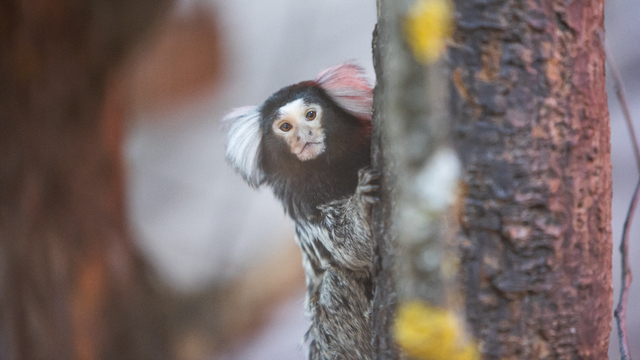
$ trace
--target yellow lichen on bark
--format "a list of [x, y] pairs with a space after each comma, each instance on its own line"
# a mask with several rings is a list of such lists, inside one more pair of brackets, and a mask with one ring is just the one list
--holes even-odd
[[400, 303], [396, 316], [394, 327], [394, 336], [404, 353], [413, 359], [426, 360], [475, 360], [480, 358], [476, 345], [468, 339], [465, 330], [463, 320], [453, 311], [432, 306], [422, 301], [413, 300]]
[[453, 23], [452, 18], [453, 8], [450, 0], [418, 0], [412, 8], [404, 22], [404, 35], [406, 40], [411, 47], [414, 55], [417, 60], [427, 65], [436, 62], [446, 49], [446, 41], [451, 36], [453, 29]]

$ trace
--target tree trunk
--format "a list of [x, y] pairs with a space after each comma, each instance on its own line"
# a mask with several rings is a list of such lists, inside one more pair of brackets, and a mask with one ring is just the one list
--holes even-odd
[[611, 185], [610, 140], [603, 48], [603, 1], [591, 0], [567, 2], [547, 0], [535, 1], [505, 0], [489, 2], [478, 0], [456, 0], [457, 16], [454, 43], [450, 51], [452, 71], [452, 108], [456, 143], [465, 171], [466, 194], [462, 214], [463, 259], [462, 263], [467, 315], [474, 333], [480, 342], [485, 359], [606, 359], [612, 310], [611, 263]]
[[11, 0], [0, 3], [0, 180], [0, 359], [163, 359], [166, 355], [162, 329], [151, 304], [148, 279], [143, 265], [127, 234], [123, 206], [118, 109], [105, 104], [105, 89], [109, 73], [135, 41], [140, 39], [162, 8], [163, 0], [78, 1], [60, 0], [31, 1]]
[[392, 231], [392, 216], [393, 212], [392, 203], [391, 184], [395, 181], [391, 175], [394, 170], [384, 149], [388, 141], [383, 130], [383, 121], [385, 121], [385, 85], [383, 79], [384, 67], [389, 39], [386, 29], [387, 25], [381, 9], [382, 0], [377, 0], [378, 18], [372, 41], [373, 61], [377, 79], [374, 91], [372, 125], [372, 166], [384, 174], [381, 183], [379, 202], [372, 207], [372, 233], [375, 246], [374, 253], [374, 259], [373, 280], [375, 288], [372, 311], [372, 329], [373, 333], [372, 348], [374, 360], [390, 360], [397, 359], [398, 353], [391, 331], [393, 323], [397, 297], [395, 292], [394, 265], [394, 237]]

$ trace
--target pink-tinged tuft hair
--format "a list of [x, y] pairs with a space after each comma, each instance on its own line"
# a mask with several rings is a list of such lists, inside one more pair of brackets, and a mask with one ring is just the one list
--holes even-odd
[[260, 122], [260, 113], [258, 107], [254, 106], [249, 106], [235, 109], [222, 119], [223, 124], [229, 127], [227, 138], [226, 157], [229, 162], [234, 168], [245, 180], [250, 185], [255, 188], [259, 187], [263, 177], [263, 173], [260, 166], [260, 155], [259, 157], [261, 139]]
[[372, 89], [364, 75], [364, 71], [360, 66], [349, 63], [345, 63], [340, 65], [332, 67], [319, 74], [315, 81], [315, 83], [322, 87], [333, 100], [341, 107], [351, 114], [360, 119], [365, 120], [371, 120], [373, 95]]

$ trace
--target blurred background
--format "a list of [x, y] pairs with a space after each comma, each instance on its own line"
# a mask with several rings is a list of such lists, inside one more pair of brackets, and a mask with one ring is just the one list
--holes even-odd
[[[303, 312], [304, 282], [300, 251], [294, 242], [292, 225], [268, 188], [253, 191], [226, 163], [224, 158], [225, 136], [219, 120], [234, 107], [259, 104], [278, 89], [300, 81], [314, 79], [320, 71], [351, 59], [365, 68], [372, 84], [374, 80], [371, 56], [371, 40], [376, 18], [375, 2], [371, 0], [332, 0], [212, 1], [180, 1], [143, 49], [139, 49], [124, 69], [122, 90], [128, 99], [126, 141], [128, 207], [132, 232], [147, 257], [167, 285], [194, 302], [192, 311], [203, 318], [200, 322], [186, 321], [184, 335], [177, 345], [180, 359], [283, 360], [304, 358], [302, 338], [309, 325]], [[220, 334], [212, 346], [211, 334]]]
[[[174, 314], [184, 328], [175, 347], [180, 359], [269, 360], [303, 359], [302, 336], [308, 327], [303, 312], [304, 280], [299, 251], [294, 243], [292, 226], [268, 189], [252, 190], [226, 164], [224, 158], [225, 137], [218, 121], [233, 107], [259, 104], [281, 87], [315, 77], [319, 71], [347, 60], [354, 60], [365, 68], [372, 82], [371, 40], [376, 18], [375, 2], [371, 0], [234, 0], [180, 0], [148, 41], [131, 56], [108, 94], [119, 100], [126, 120], [125, 148], [128, 214], [131, 228], [138, 245], [160, 276], [165, 286], [193, 304], [189, 313]], [[635, 0], [606, 1], [606, 30], [607, 42], [622, 72], [636, 128], [640, 128], [640, 27], [640, 9]], [[611, 121], [614, 193], [613, 214], [615, 304], [618, 300], [620, 266], [618, 248], [623, 222], [638, 175], [627, 130], [610, 80], [608, 84]], [[640, 306], [640, 280], [632, 285], [629, 301], [628, 327], [632, 354], [640, 355]], [[634, 274], [640, 274], [640, 231], [637, 218], [631, 237], [631, 257]], [[610, 356], [618, 359], [617, 338], [613, 333]]]

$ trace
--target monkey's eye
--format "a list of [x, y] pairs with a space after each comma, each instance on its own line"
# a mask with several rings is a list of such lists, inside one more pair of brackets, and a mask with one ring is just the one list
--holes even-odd
[[293, 127], [292, 125], [286, 122], [282, 124], [281, 124], [279, 128], [281, 130], [284, 132], [289, 132]]
[[314, 110], [308, 110], [305, 116], [307, 120], [311, 121], [315, 119], [317, 115], [317, 112]]

